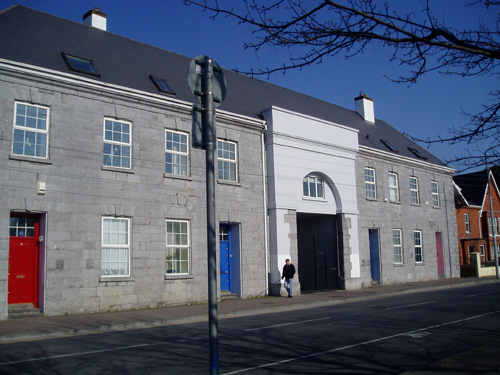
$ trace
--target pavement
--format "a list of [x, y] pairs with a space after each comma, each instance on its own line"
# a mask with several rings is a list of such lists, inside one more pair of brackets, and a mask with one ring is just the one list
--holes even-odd
[[[7, 343], [111, 331], [143, 328], [204, 321], [208, 321], [208, 307], [206, 303], [151, 309], [99, 313], [81, 315], [47, 316], [5, 320], [0, 322], [0, 343]], [[222, 319], [245, 316], [310, 308], [365, 300], [411, 293], [419, 293], [450, 288], [478, 285], [489, 283], [500, 283], [497, 278], [456, 278], [391, 285], [376, 285], [357, 290], [339, 290], [298, 295], [293, 298], [279, 297], [263, 297], [259, 298], [226, 300], [218, 302], [218, 319]]]

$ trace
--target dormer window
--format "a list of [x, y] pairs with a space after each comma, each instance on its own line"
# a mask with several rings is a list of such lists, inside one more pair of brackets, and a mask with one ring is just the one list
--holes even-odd
[[165, 79], [156, 77], [151, 75], [149, 76], [159, 91], [165, 93], [171, 94], [175, 94], [175, 93], [170, 87], [166, 81]]
[[81, 58], [63, 53], [63, 57], [70, 70], [91, 75], [100, 77], [100, 74], [95, 67], [91, 60]]
[[389, 141], [382, 139], [380, 140], [391, 152], [398, 153], [398, 151]]

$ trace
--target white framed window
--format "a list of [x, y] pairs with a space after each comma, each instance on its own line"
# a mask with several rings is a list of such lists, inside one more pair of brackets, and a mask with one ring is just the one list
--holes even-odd
[[104, 217], [102, 219], [102, 242], [101, 265], [101, 275], [106, 277], [109, 276], [130, 276], [130, 218]]
[[376, 197], [376, 186], [375, 169], [371, 168], [365, 168], [365, 182], [366, 198], [370, 198], [375, 199]]
[[464, 217], [465, 229], [466, 233], [470, 233], [471, 231], [470, 225], [470, 221], [469, 214], [468, 213], [464, 213]]
[[481, 262], [484, 263], [485, 263], [486, 259], [485, 249], [485, 245], [481, 244], [480, 246], [479, 244], [480, 250]]
[[166, 220], [166, 274], [189, 274], [190, 264], [190, 244], [189, 221], [185, 220]]
[[415, 262], [418, 263], [422, 263], [423, 261], [423, 257], [422, 236], [422, 231], [418, 230], [414, 230], [414, 244]]
[[168, 130], [165, 130], [165, 173], [175, 175], [188, 176], [189, 170], [189, 135], [186, 133]]
[[103, 164], [104, 166], [128, 169], [131, 169], [131, 142], [132, 134], [131, 132], [132, 124], [128, 122], [111, 119], [104, 119], [103, 136]]
[[431, 181], [431, 185], [432, 201], [433, 207], [440, 207], [439, 187], [439, 186], [438, 182], [434, 181]]
[[397, 202], [399, 202], [399, 192], [398, 175], [395, 173], [389, 172], [388, 176], [389, 186], [389, 193], [390, 201]]
[[498, 224], [497, 217], [493, 217], [493, 222], [494, 228], [492, 225], [492, 220], [491, 216], [488, 216], [489, 236], [493, 236], [493, 230], [495, 230], [495, 236], [498, 236], [499, 234], [497, 230], [498, 226]]
[[237, 144], [229, 141], [217, 140], [218, 164], [218, 179], [220, 180], [236, 182], [238, 177], [237, 174]]
[[323, 179], [319, 177], [315, 176], [308, 176], [303, 179], [303, 196], [309, 198], [317, 198], [324, 199], [324, 186]]
[[420, 204], [419, 195], [419, 191], [418, 178], [416, 177], [409, 177], [410, 188], [411, 198], [411, 203], [415, 205], [416, 205]]
[[12, 154], [46, 159], [48, 158], [49, 126], [49, 108], [38, 105], [16, 102], [15, 107], [13, 133]]
[[397, 264], [403, 264], [403, 257], [402, 236], [402, 230], [400, 229], [393, 229], [392, 232], [393, 245], [394, 259], [394, 263]]

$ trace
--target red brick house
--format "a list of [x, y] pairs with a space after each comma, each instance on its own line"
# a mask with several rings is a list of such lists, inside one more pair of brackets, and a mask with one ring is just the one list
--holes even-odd
[[[455, 188], [455, 204], [457, 219], [457, 227], [459, 242], [459, 246], [460, 262], [461, 266], [470, 264], [470, 253], [477, 252], [481, 254], [481, 264], [495, 263], [494, 252], [494, 235], [497, 242], [497, 250], [500, 243], [500, 195], [497, 182], [500, 175], [500, 168], [496, 167], [489, 171], [485, 170], [483, 171], [454, 176]], [[490, 191], [492, 192], [493, 220], [491, 220]]]

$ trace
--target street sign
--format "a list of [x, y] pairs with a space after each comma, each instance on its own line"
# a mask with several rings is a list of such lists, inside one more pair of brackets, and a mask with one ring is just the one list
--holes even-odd
[[[204, 75], [206, 74], [204, 66], [205, 60], [210, 58], [201, 54], [191, 61], [188, 73], [188, 83], [192, 93], [198, 98], [198, 102], [202, 105], [203, 99], [202, 84]], [[213, 96], [213, 104], [216, 108], [220, 106], [224, 100], [226, 95], [227, 86], [224, 75], [222, 70], [216, 62], [212, 60], [213, 68], [213, 82], [212, 86]]]

